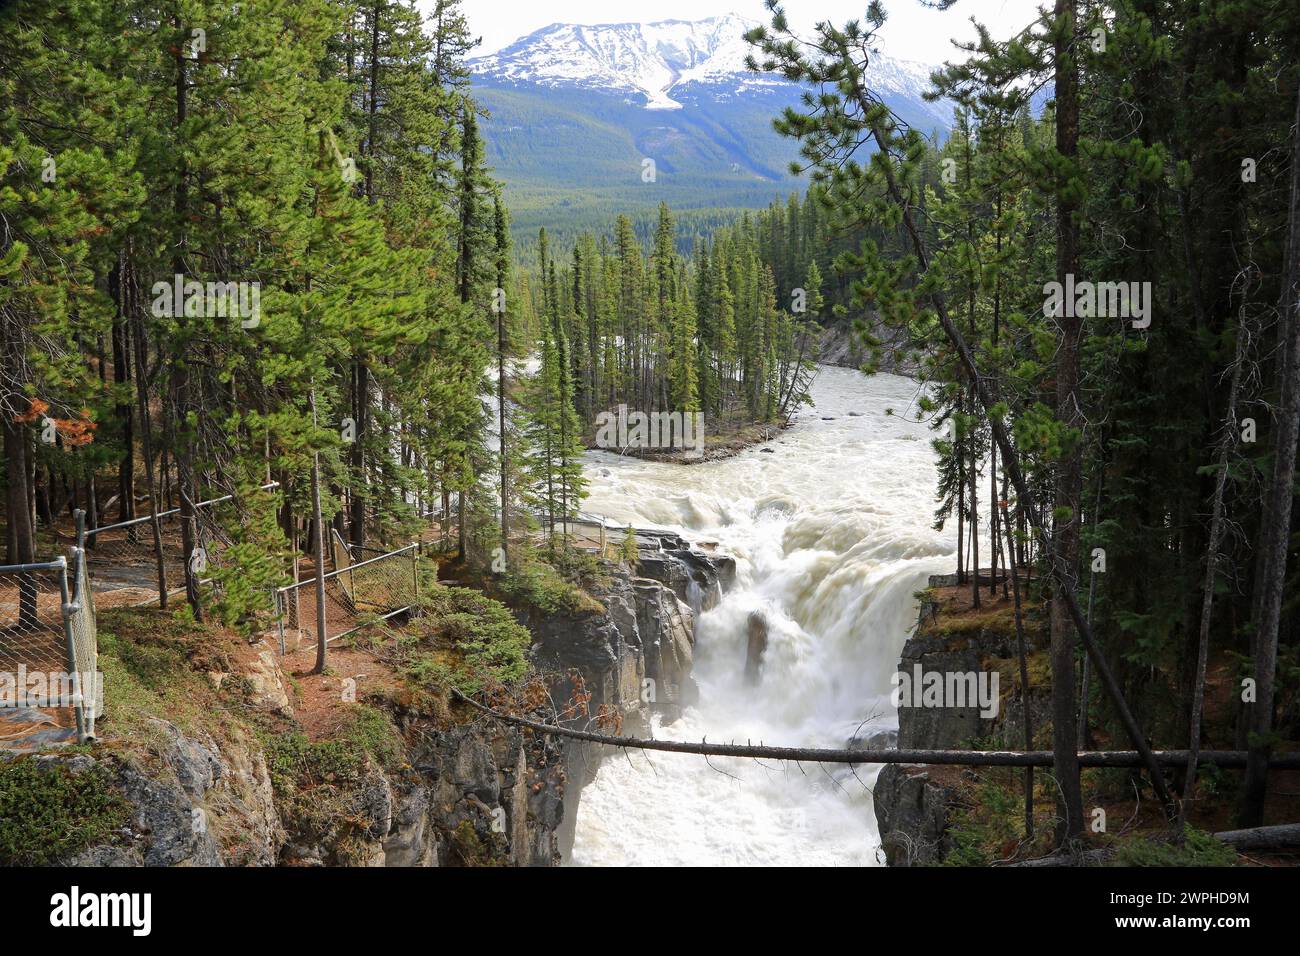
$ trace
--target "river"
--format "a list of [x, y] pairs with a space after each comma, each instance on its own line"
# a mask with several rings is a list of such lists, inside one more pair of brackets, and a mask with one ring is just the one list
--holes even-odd
[[[915, 420], [918, 385], [908, 378], [823, 366], [811, 390], [816, 402], [772, 442], [725, 460], [683, 467], [592, 451], [585, 462], [591, 490], [583, 508], [624, 522], [675, 529], [690, 537], [714, 540], [737, 557], [737, 579], [720, 604], [697, 621], [694, 674], [700, 689], [700, 702], [671, 724], [654, 723], [654, 736], [667, 739], [754, 742], [789, 746], [843, 747], [851, 737], [898, 723], [889, 701], [890, 678], [916, 614], [915, 594], [930, 575], [953, 570], [956, 534], [933, 531], [935, 460], [929, 427]], [[811, 765], [783, 767], [770, 762], [639, 752], [607, 759], [580, 798], [571, 863], [578, 865], [876, 865], [878, 841], [869, 790], [877, 768]], [[768, 620], [769, 641], [759, 685], [751, 686], [744, 678], [748, 616], [759, 610]]]

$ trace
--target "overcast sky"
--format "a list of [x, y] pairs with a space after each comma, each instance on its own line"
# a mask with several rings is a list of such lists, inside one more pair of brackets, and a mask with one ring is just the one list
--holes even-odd
[[[463, 5], [472, 30], [484, 40], [475, 54], [490, 53], [537, 29], [558, 22], [570, 23], [651, 22], [669, 19], [699, 19], [732, 12], [767, 23], [767, 15], [760, 0], [469, 0]], [[961, 0], [944, 14], [924, 8], [919, 0], [884, 0], [890, 17], [880, 35], [880, 50], [892, 57], [938, 63], [953, 56], [950, 38], [970, 39], [974, 35], [968, 19], [974, 15], [999, 37], [1010, 36], [1032, 21], [1042, 0]], [[806, 33], [816, 21], [828, 18], [838, 23], [861, 15], [867, 4], [862, 0], [789, 0], [784, 4], [793, 26]], [[416, 0], [426, 12], [432, 5], [432, 0]]]

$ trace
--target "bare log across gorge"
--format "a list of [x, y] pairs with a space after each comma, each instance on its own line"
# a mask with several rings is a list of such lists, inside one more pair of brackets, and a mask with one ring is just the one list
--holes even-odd
[[[784, 747], [762, 745], [659, 740], [601, 734], [542, 723], [503, 713], [484, 706], [457, 691], [453, 691], [456, 698], [492, 718], [542, 733], [614, 747], [700, 755], [848, 764], [895, 764], [1036, 767], [1053, 765], [1052, 751], [890, 750], [866, 750]], [[1086, 767], [1134, 768], [1147, 766], [1144, 756], [1137, 751], [1083, 751], [1079, 753], [1080, 765]], [[1223, 769], [1245, 768], [1247, 761], [1247, 751], [1200, 751], [1197, 755], [1198, 765], [1213, 765]], [[1185, 766], [1189, 758], [1188, 750], [1151, 751], [1159, 766]], [[1300, 769], [1300, 751], [1274, 754], [1269, 763], [1271, 769]]]

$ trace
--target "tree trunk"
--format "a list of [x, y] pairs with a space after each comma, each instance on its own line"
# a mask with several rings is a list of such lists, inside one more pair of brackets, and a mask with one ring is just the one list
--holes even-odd
[[[132, 375], [129, 344], [128, 311], [130, 300], [126, 255], [124, 250], [119, 256], [118, 265], [114, 273], [114, 288], [117, 304], [111, 335], [111, 343], [115, 381], [120, 387], [131, 381]], [[119, 521], [123, 522], [135, 519], [134, 498], [134, 416], [129, 398], [114, 408], [121, 427], [123, 450], [118, 469]], [[135, 541], [135, 527], [129, 529], [130, 541]]]
[[1264, 512], [1263, 569], [1255, 644], [1255, 667], [1256, 699], [1250, 706], [1252, 731], [1240, 818], [1243, 826], [1255, 826], [1262, 822], [1273, 727], [1274, 686], [1281, 612], [1286, 575], [1300, 417], [1300, 100], [1298, 96], [1296, 138], [1293, 148], [1289, 222], [1284, 284], [1280, 298], [1279, 320], [1282, 325], [1282, 353], [1280, 357], [1281, 395], [1277, 417], [1274, 469]]
[[[1084, 749], [1088, 746], [1089, 729], [1088, 724], [1090, 685], [1090, 661], [1085, 651], [1083, 655], [1079, 687], [1078, 714], [1078, 749]], [[1090, 568], [1087, 619], [1088, 628], [1093, 628], [1097, 579], [1097, 572]], [[1104, 476], [1104, 471], [1098, 478], [1094, 512], [1092, 516], [1094, 535], [1099, 524]]]
[[958, 440], [955, 447], [955, 454], [958, 471], [957, 524], [957, 581], [958, 587], [966, 582], [964, 557], [965, 515], [966, 508], [965, 497], [966, 482], [965, 477], [965, 464], [963, 442]]
[[[500, 483], [500, 518], [501, 548], [503, 561], [507, 558], [509, 548], [508, 479], [508, 464], [506, 426], [507, 383], [505, 370], [506, 362], [506, 314], [504, 307], [498, 312], [497, 334], [499, 407], [498, 412], [499, 441]], [[499, 268], [498, 276], [499, 288], [503, 288], [504, 279]]]
[[1300, 847], [1300, 823], [1279, 825], [1213, 833], [1214, 839], [1232, 846], [1239, 851], [1278, 850]]
[[[325, 536], [321, 500], [321, 485], [319, 452], [314, 449], [311, 474], [312, 513], [314, 556], [316, 567], [315, 595], [317, 618], [317, 652], [314, 673], [324, 673], [326, 666], [328, 633], [326, 607], [325, 562]], [[317, 422], [315, 392], [313, 388], [309, 394], [314, 426]]]
[[152, 431], [148, 395], [147, 358], [148, 350], [143, 315], [135, 301], [134, 269], [128, 270], [129, 316], [134, 326], [134, 346], [136, 377], [136, 394], [143, 456], [145, 467], [151, 519], [150, 524], [152, 533], [159, 594], [159, 607], [165, 610], [168, 606], [167, 579], [162, 540], [161, 517], [162, 504], [155, 470], [152, 446]]
[[[1054, 536], [1056, 574], [1051, 602], [1051, 660], [1053, 699], [1053, 745], [1060, 821], [1056, 834], [1058, 844], [1082, 836], [1084, 828], [1075, 727], [1074, 702], [1075, 677], [1074, 650], [1077, 642], [1065, 601], [1065, 594], [1073, 597], [1076, 587], [1082, 481], [1082, 446], [1081, 435], [1057, 466], [1054, 507], [1068, 510], [1068, 516], [1057, 518]], [[1078, 155], [1078, 77], [1074, 51], [1077, 0], [1056, 0], [1055, 76], [1057, 153], [1072, 165]], [[1084, 423], [1081, 405], [1081, 369], [1082, 319], [1074, 314], [1073, 303], [1063, 303], [1057, 318], [1059, 333], [1056, 366], [1056, 417], [1068, 429], [1081, 429]], [[1078, 203], [1062, 192], [1066, 184], [1057, 183], [1056, 221], [1056, 280], [1065, 288], [1067, 276], [1077, 274], [1079, 259], [1079, 231], [1075, 218]]]
[[[969, 475], [970, 517], [969, 523], [971, 538], [970, 554], [971, 566], [971, 590], [972, 608], [978, 610], [981, 606], [979, 574], [979, 537], [978, 522], [979, 518], [977, 486], [978, 482], [978, 445], [972, 433], [970, 471]], [[976, 404], [973, 395], [971, 402], [972, 408]]]
[[365, 469], [364, 439], [369, 428], [369, 373], [365, 362], [359, 359], [353, 362], [352, 368], [354, 436], [350, 451], [351, 478], [352, 484], [349, 499], [350, 538], [353, 545], [361, 548], [366, 542], [366, 498], [362, 490], [366, 480]]
[[1185, 823], [1187, 804], [1193, 795], [1196, 776], [1196, 766], [1201, 737], [1205, 682], [1219, 550], [1225, 527], [1224, 503], [1229, 457], [1239, 438], [1236, 409], [1244, 367], [1249, 357], [1251, 334], [1244, 320], [1239, 327], [1227, 408], [1216, 456], [1217, 471], [1213, 496], [1198, 635], [1198, 643], [1189, 721], [1189, 756], [1180, 805], [1179, 824]]
[[[12, 411], [4, 412], [3, 429], [7, 498], [8, 529], [8, 562], [14, 564], [27, 564], [35, 561], [34, 531], [28, 504], [28, 474], [27, 459], [29, 452], [25, 426], [11, 419]], [[37, 616], [36, 589], [32, 576], [24, 574], [18, 577], [19, 599], [18, 625], [23, 628], [35, 625]]]
[[[1021, 698], [1024, 747], [1026, 751], [1032, 750], [1033, 738], [1029, 698], [1029, 685], [1026, 642], [1024, 633], [1019, 576], [1016, 564], [1013, 559], [1009, 564], [1009, 571], [1012, 581], [1018, 662], [1021, 685]], [[1024, 779], [1024, 804], [1026, 840], [1032, 839], [1034, 834], [1033, 811], [1033, 767], [1026, 767]], [[1003, 524], [1006, 529], [1008, 552], [1014, 555], [1011, 526], [1007, 518], [1006, 494], [1004, 489], [1002, 505]]]

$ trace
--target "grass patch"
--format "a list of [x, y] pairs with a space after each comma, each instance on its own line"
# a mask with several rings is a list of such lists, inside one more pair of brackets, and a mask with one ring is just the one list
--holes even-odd
[[42, 762], [30, 756], [0, 762], [0, 864], [14, 866], [42, 866], [55, 864], [88, 847], [108, 842], [130, 819], [130, 805], [115, 788], [111, 770], [100, 762], [76, 772], [63, 762]]
[[[1024, 834], [1024, 814], [1023, 791], [1019, 789], [1020, 781], [1005, 781], [985, 778], [972, 785], [967, 795], [966, 805], [954, 812], [950, 831], [952, 846], [942, 861], [942, 866], [987, 866], [1016, 854]], [[1035, 814], [1036, 843], [1040, 842], [1044, 828]], [[1036, 794], [1036, 808], [1042, 807]]]
[[[1031, 694], [1050, 694], [1052, 679], [1049, 650], [1045, 649], [1031, 649], [1026, 652], [1026, 669]], [[1014, 656], [1007, 658], [987, 658], [984, 663], [988, 669], [997, 671], [999, 675], [999, 688], [1003, 706], [1012, 698], [1018, 696], [1020, 685], [1020, 675], [1019, 658]]]
[[202, 626], [180, 622], [163, 612], [134, 609], [114, 609], [101, 612], [98, 617], [99, 667], [104, 674], [105, 696], [108, 706], [104, 727], [121, 737], [153, 737], [149, 717], [164, 717], [186, 730], [209, 723], [212, 688], [195, 670], [191, 662], [193, 635]]
[[[101, 728], [117, 737], [145, 745], [156, 740], [159, 731], [149, 718], [166, 719], [188, 734], [202, 730], [226, 740], [232, 716], [251, 724], [265, 723], [267, 716], [252, 705], [253, 687], [231, 662], [238, 638], [219, 628], [184, 621], [158, 609], [116, 608], [99, 613], [99, 668], [104, 673], [106, 712]], [[218, 691], [206, 675], [210, 670], [229, 674]]]

